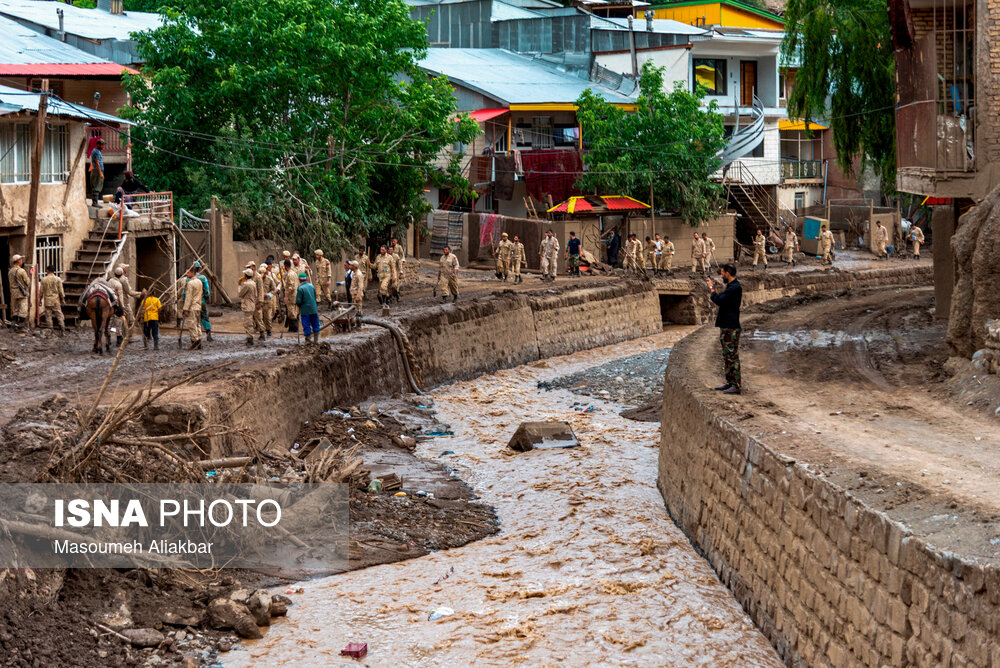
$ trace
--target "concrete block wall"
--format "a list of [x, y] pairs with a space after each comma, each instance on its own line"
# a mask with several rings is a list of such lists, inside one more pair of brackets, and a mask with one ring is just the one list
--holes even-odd
[[901, 525], [800, 463], [777, 452], [712, 409], [717, 396], [696, 381], [695, 350], [715, 344], [714, 331], [705, 328], [674, 347], [666, 372], [658, 483], [670, 514], [708, 561], [789, 666], [958, 666], [1000, 668], [1000, 572], [996, 567], [935, 549]]

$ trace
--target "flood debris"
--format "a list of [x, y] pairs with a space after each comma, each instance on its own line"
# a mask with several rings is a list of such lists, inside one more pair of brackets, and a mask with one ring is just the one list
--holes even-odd
[[343, 656], [349, 656], [356, 659], [360, 659], [366, 656], [368, 652], [368, 648], [367, 643], [350, 643], [339, 652]]
[[570, 424], [564, 421], [546, 421], [544, 422], [523, 422], [514, 433], [508, 444], [508, 448], [521, 452], [525, 452], [535, 449], [551, 449], [579, 447], [580, 444]]

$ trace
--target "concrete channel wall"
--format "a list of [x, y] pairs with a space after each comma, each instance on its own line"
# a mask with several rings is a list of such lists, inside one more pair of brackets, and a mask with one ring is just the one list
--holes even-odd
[[[998, 569], [932, 548], [902, 526], [798, 462], [775, 451], [712, 408], [719, 397], [695, 380], [694, 350], [714, 343], [714, 331], [700, 330], [673, 348], [666, 373], [658, 484], [670, 514], [790, 666], [951, 666], [1000, 667], [1000, 577]], [[916, 282], [906, 269], [895, 276], [881, 275], [882, 284]]]

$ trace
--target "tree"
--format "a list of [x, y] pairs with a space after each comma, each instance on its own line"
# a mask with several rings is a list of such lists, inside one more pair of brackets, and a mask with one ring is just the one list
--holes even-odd
[[181, 0], [182, 10], [168, 11], [165, 26], [135, 38], [146, 63], [141, 75], [126, 76], [132, 104], [123, 114], [138, 123], [131, 133], [138, 166], [157, 188], [172, 190], [183, 205], [199, 211], [213, 194], [234, 211], [240, 235], [249, 238], [282, 237], [302, 248], [351, 245], [360, 234], [380, 233], [387, 225], [412, 223], [427, 209], [421, 196], [426, 180], [468, 191], [456, 155], [437, 168], [438, 156], [455, 142], [469, 142], [479, 129], [468, 116], [455, 120], [455, 100], [446, 79], [431, 79], [416, 66], [428, 46], [424, 26], [410, 19], [403, 0], [228, 0], [219, 4]]
[[854, 174], [856, 161], [873, 170], [881, 179], [883, 191], [894, 192], [896, 165], [894, 104], [895, 100], [895, 67], [890, 28], [884, 0], [789, 0], [784, 16], [788, 26], [782, 48], [782, 63], [787, 66], [799, 65], [788, 101], [788, 115], [805, 120], [829, 118], [838, 165], [848, 174]]
[[677, 211], [688, 224], [695, 226], [716, 214], [724, 198], [723, 186], [710, 178], [720, 169], [719, 151], [725, 146], [723, 120], [714, 101], [706, 108], [701, 106], [702, 94], [689, 92], [678, 82], [669, 93], [663, 90], [663, 70], [648, 62], [643, 65], [639, 80], [640, 92], [633, 113], [605, 101], [588, 89], [577, 100], [577, 114], [587, 146], [584, 159], [586, 169], [578, 185], [583, 191], [628, 195], [644, 200], [650, 199], [655, 209]]

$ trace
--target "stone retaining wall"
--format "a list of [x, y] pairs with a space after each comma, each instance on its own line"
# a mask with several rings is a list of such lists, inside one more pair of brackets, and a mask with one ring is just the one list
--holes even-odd
[[693, 352], [714, 343], [715, 332], [706, 328], [688, 337], [672, 350], [666, 374], [658, 485], [671, 515], [790, 666], [965, 666], [1000, 668], [1000, 570], [960, 556], [935, 550], [902, 526], [798, 462], [775, 451], [713, 410], [716, 394], [699, 383]]

